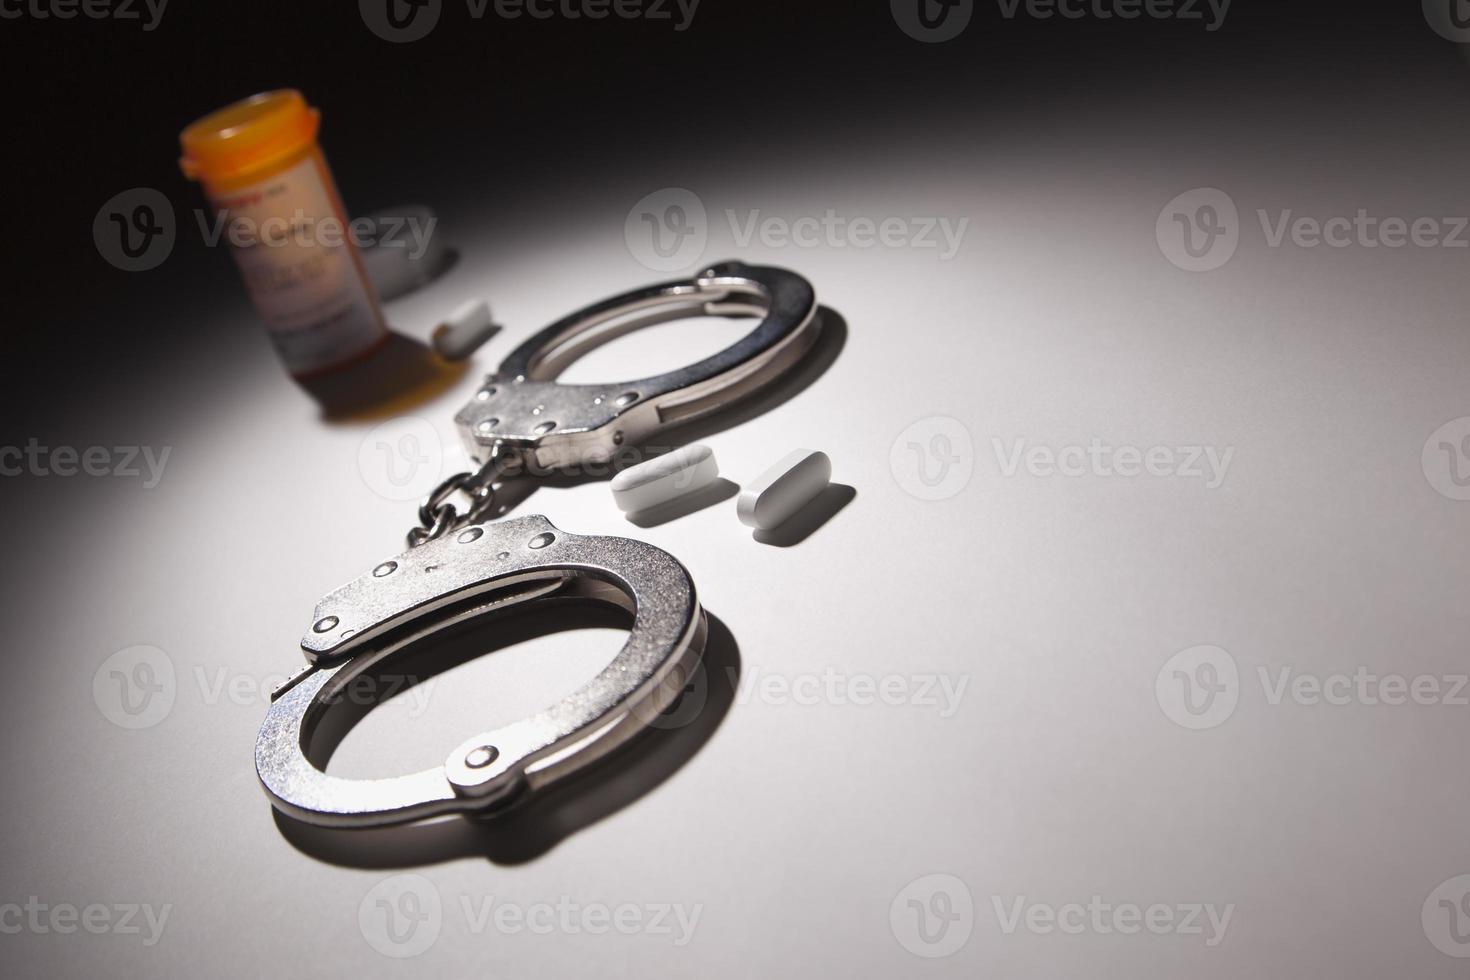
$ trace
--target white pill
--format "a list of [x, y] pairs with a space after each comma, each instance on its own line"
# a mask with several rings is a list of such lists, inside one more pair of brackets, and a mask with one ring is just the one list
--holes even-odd
[[742, 491], [737, 502], [737, 514], [741, 522], [754, 528], [766, 530], [779, 526], [821, 493], [829, 484], [831, 473], [830, 458], [823, 452], [798, 449], [785, 456]]
[[445, 359], [455, 361], [466, 359], [499, 329], [494, 323], [488, 303], [483, 300], [471, 300], [456, 308], [445, 321], [433, 331], [432, 340], [436, 352]]
[[695, 443], [621, 471], [611, 481], [611, 490], [617, 506], [625, 513], [637, 513], [708, 486], [718, 478], [718, 467], [712, 449]]

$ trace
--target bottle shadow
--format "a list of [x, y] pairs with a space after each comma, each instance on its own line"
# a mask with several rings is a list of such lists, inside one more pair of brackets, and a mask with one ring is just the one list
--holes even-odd
[[[707, 612], [708, 630], [704, 655], [683, 694], [649, 728], [587, 770], [528, 799], [482, 817], [450, 816], [408, 825], [359, 829], [328, 828], [309, 824], [272, 810], [280, 834], [298, 851], [328, 864], [365, 869], [397, 869], [481, 856], [498, 865], [519, 865], [545, 854], [565, 838], [644, 797], [685, 765], [711, 737], [732, 707], [741, 669], [740, 651], [734, 637], [722, 621]], [[526, 615], [495, 618], [494, 650], [537, 635], [593, 626], [629, 626], [628, 616], [620, 610], [566, 604], [558, 609], [552, 629], [532, 624]], [[470, 629], [412, 659], [418, 683], [485, 652], [483, 631]], [[328, 711], [306, 751], [313, 763], [321, 768], [347, 731], [372, 708], [344, 702]]]
[[307, 378], [294, 379], [317, 403], [324, 420], [332, 423], [369, 422], [400, 416], [437, 397], [459, 382], [468, 370], [469, 362], [452, 362], [439, 357], [428, 345], [390, 329], [387, 339], [359, 358], [334, 370]]

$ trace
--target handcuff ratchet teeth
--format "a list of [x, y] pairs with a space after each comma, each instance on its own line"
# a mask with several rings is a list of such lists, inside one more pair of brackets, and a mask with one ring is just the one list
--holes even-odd
[[[308, 666], [275, 691], [256, 743], [256, 769], [269, 799], [280, 811], [308, 823], [341, 827], [378, 826], [457, 812], [479, 814], [498, 811], [594, 762], [650, 725], [681, 693], [703, 655], [708, 626], [689, 574], [675, 558], [649, 544], [619, 537], [581, 536], [560, 531], [541, 515], [485, 522], [495, 480], [518, 463], [548, 470], [609, 459], [621, 444], [641, 445], [651, 433], [731, 403], [791, 367], [812, 345], [820, 325], [813, 289], [805, 279], [787, 270], [729, 262], [712, 266], [694, 278], [642, 288], [595, 304], [548, 327], [511, 353], [455, 419], [480, 473], [453, 476], [426, 498], [407, 549], [321, 599], [301, 644]], [[352, 682], [406, 651], [422, 649], [452, 627], [514, 608], [534, 608], [567, 598], [616, 605], [632, 615], [631, 631], [618, 655], [588, 684], [539, 714], [463, 740], [438, 768], [386, 779], [351, 779], [329, 775], [315, 764], [306, 748], [327, 711]], [[551, 379], [584, 348], [577, 340], [599, 325], [614, 333], [693, 315], [763, 316], [751, 333], [720, 353], [670, 373], [614, 385], [560, 385]], [[445, 498], [457, 489], [470, 493], [473, 504], [462, 516]]]

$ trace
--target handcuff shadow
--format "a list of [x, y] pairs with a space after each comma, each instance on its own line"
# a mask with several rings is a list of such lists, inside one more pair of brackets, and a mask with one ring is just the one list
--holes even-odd
[[[416, 823], [377, 828], [329, 828], [309, 824], [272, 809], [279, 832], [296, 850], [328, 864], [365, 869], [398, 869], [478, 856], [500, 865], [516, 865], [539, 858], [567, 837], [646, 796], [687, 763], [712, 736], [732, 706], [741, 670], [740, 651], [733, 635], [721, 620], [706, 612], [708, 628], [704, 654], [685, 692], [648, 728], [590, 768], [523, 801], [485, 816], [450, 815]], [[570, 603], [558, 607], [554, 623], [525, 613], [493, 618], [490, 623], [466, 627], [428, 650], [399, 658], [392, 674], [412, 665], [416, 685], [459, 665], [528, 639], [578, 629], [605, 627], [628, 628], [629, 614], [609, 607]], [[321, 768], [349, 730], [373, 708], [346, 700], [327, 711], [305, 751], [314, 764]]]
[[[793, 398], [817, 381], [835, 362], [845, 346], [848, 336], [848, 325], [842, 314], [830, 307], [820, 305], [816, 313], [821, 322], [814, 344], [792, 367], [765, 385], [726, 406], [660, 431], [656, 437], [659, 442], [627, 447], [641, 459], [654, 457], [744, 423], [767, 413]], [[608, 480], [616, 473], [613, 467], [597, 467], [580, 474], [546, 473], [533, 480], [513, 480], [497, 490], [499, 509], [504, 512], [524, 501], [537, 486], [564, 488]], [[579, 356], [619, 335], [613, 332], [607, 336], [599, 335], [578, 352]], [[729, 497], [711, 493], [705, 504], [716, 503]]]

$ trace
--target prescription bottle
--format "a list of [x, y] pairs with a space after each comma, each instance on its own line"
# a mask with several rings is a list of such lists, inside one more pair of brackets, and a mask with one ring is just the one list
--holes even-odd
[[305, 378], [351, 360], [383, 343], [389, 336], [375, 291], [366, 276], [336, 187], [317, 141], [319, 111], [308, 106], [300, 92], [286, 89], [257, 94], [202, 117], [180, 132], [181, 168], [186, 176], [200, 182], [211, 207], [199, 229], [209, 244], [225, 244], [234, 256], [252, 300], [289, 372]]

